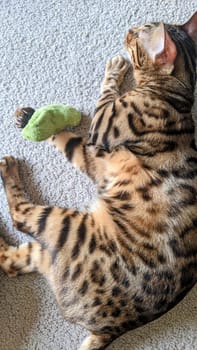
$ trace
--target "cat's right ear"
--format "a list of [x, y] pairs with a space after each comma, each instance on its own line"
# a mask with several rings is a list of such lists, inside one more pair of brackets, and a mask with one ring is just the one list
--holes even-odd
[[193, 41], [197, 43], [197, 12], [195, 12], [193, 16], [190, 18], [188, 22], [186, 22], [183, 26], [182, 24], [182, 28], [193, 40]]
[[174, 62], [177, 55], [177, 51], [176, 46], [166, 30], [164, 25], [162, 22], [155, 26], [148, 32], [141, 32], [140, 37], [142, 44], [154, 64], [158, 66], [160, 70], [170, 75], [174, 68]]

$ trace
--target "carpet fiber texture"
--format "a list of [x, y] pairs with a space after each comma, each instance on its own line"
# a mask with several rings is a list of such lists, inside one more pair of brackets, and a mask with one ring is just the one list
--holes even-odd
[[[125, 33], [131, 26], [149, 21], [159, 21], [182, 23], [188, 19], [197, 8], [197, 0], [118, 0], [97, 0], [33, 0], [1, 0], [0, 5], [0, 134], [0, 157], [6, 154], [12, 154], [21, 160], [21, 170], [26, 189], [35, 203], [77, 207], [79, 209], [94, 199], [95, 189], [90, 181], [76, 170], [59, 154], [44, 142], [36, 143], [23, 140], [19, 131], [14, 127], [13, 113], [18, 106], [27, 105], [37, 108], [50, 103], [67, 103], [81, 110], [84, 115], [81, 125], [77, 129], [83, 136], [87, 131], [99, 92], [99, 88], [103, 75], [106, 60], [119, 53], [126, 55], [123, 45]], [[13, 279], [9, 279], [0, 271], [0, 350], [76, 350], [87, 333], [81, 327], [69, 324], [62, 318], [51, 291], [44, 279], [36, 274], [28, 275]], [[124, 335], [108, 347], [112, 350], [197, 350], [197, 290], [196, 286], [179, 305], [160, 319], [144, 327]], [[29, 238], [13, 228], [2, 184], [0, 184], [0, 232], [9, 239], [10, 243], [26, 242]], [[131, 84], [128, 77], [124, 86], [125, 90]]]

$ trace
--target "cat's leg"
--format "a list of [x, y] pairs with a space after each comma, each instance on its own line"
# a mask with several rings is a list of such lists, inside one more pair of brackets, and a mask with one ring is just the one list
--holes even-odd
[[105, 72], [104, 78], [101, 85], [101, 95], [96, 105], [96, 112], [97, 112], [104, 107], [110, 102], [113, 102], [119, 95], [119, 90], [120, 86], [122, 83], [125, 75], [127, 71], [130, 66], [130, 64], [123, 56], [119, 55], [117, 55], [107, 62]]
[[79, 136], [73, 133], [65, 131], [63, 131], [58, 134], [54, 135], [49, 139], [48, 138], [49, 143], [55, 146], [57, 150], [64, 154], [67, 158], [72, 164], [83, 172], [87, 174], [93, 181], [96, 181], [102, 167], [102, 163], [101, 158], [105, 156], [105, 152], [98, 149], [91, 145], [88, 145], [86, 139]]
[[[95, 145], [103, 145], [105, 149], [111, 149], [106, 136], [112, 126], [114, 117], [117, 115], [119, 106], [117, 106], [117, 102], [119, 99], [118, 105], [120, 105], [119, 101], [124, 104], [120, 97], [120, 93], [119, 89], [125, 75], [130, 65], [128, 61], [124, 60], [126, 59], [120, 55], [119, 55], [112, 58], [106, 65], [105, 73], [103, 81], [101, 85], [101, 92], [100, 97], [97, 102], [93, 120], [90, 127], [89, 134], [88, 142]], [[105, 130], [105, 132], [100, 134], [100, 129]]]
[[22, 184], [21, 183], [19, 175], [18, 162], [14, 157], [10, 156], [5, 156], [0, 162], [0, 172], [2, 180], [4, 185], [9, 207], [13, 222], [17, 229], [30, 234], [33, 234], [36, 228], [35, 225], [30, 225], [28, 221], [21, 220], [22, 214], [28, 216], [39, 216], [39, 213], [41, 213], [41, 206], [34, 206], [34, 204], [29, 202], [29, 200], [25, 197]]
[[50, 250], [57, 244], [58, 237], [55, 233], [60, 233], [63, 228], [63, 224], [67, 224], [63, 220], [77, 212], [73, 209], [64, 209], [55, 207], [36, 205], [32, 203], [25, 197], [23, 187], [19, 175], [18, 163], [16, 159], [10, 156], [5, 156], [0, 162], [0, 172], [4, 184], [11, 216], [15, 227], [21, 231], [29, 234], [40, 240], [44, 243], [48, 242], [47, 248]]
[[80, 253], [80, 249], [90, 237], [95, 229], [96, 222], [94, 217], [94, 213], [65, 208], [36, 205], [33, 204], [26, 199], [20, 179], [18, 171], [18, 163], [12, 156], [6, 156], [0, 162], [0, 172], [4, 184], [11, 216], [15, 227], [21, 231], [29, 234], [36, 238], [49, 253], [51, 258], [51, 265], [55, 262], [58, 255], [66, 246], [66, 251], [72, 260], [76, 259]]
[[[94, 164], [94, 158], [96, 153], [97, 153], [93, 146], [88, 146], [86, 139], [79, 136], [73, 133], [65, 131], [63, 131], [55, 135], [52, 135], [47, 141], [51, 144], [55, 146], [61, 153], [63, 153], [72, 164], [77, 167], [83, 172], [84, 172], [91, 178], [95, 181], [95, 173], [96, 175]], [[28, 122], [34, 112], [34, 110], [30, 107], [24, 107], [17, 110], [15, 114], [16, 119], [15, 121], [18, 128], [24, 128]]]
[[106, 347], [108, 345], [114, 340], [114, 336], [112, 339], [112, 336], [108, 334], [105, 334], [99, 335], [92, 334], [86, 338], [80, 347], [79, 350], [104, 350]]
[[50, 266], [51, 260], [49, 253], [40, 243], [36, 241], [32, 241], [27, 243], [22, 244], [18, 247], [11, 246], [7, 245], [1, 237], [0, 242], [0, 268], [2, 268], [6, 274], [12, 277], [22, 274], [37, 271], [43, 274], [46, 274]]

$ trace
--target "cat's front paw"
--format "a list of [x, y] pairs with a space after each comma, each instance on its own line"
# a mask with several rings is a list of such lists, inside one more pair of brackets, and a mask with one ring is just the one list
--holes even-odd
[[24, 107], [16, 110], [15, 115], [15, 123], [17, 127], [23, 129], [27, 124], [34, 113], [36, 111], [33, 108], [29, 107]]
[[106, 65], [105, 76], [108, 77], [112, 74], [113, 77], [116, 78], [118, 86], [119, 85], [121, 84], [126, 73], [130, 66], [130, 64], [123, 56], [119, 55], [116, 55], [118, 56], [114, 56], [111, 60], [108, 61]]

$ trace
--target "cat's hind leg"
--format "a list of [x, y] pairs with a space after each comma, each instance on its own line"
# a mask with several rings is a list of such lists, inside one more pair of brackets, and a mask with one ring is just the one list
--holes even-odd
[[37, 239], [48, 244], [49, 249], [55, 245], [57, 240], [56, 233], [61, 231], [64, 219], [68, 221], [70, 216], [71, 216], [75, 213], [75, 209], [65, 209], [57, 207], [44, 206], [40, 205], [35, 205], [26, 198], [21, 180], [19, 176], [19, 169], [18, 162], [13, 156], [5, 156], [0, 162], [0, 172], [4, 185], [7, 197], [8, 203], [14, 226], [19, 230], [33, 236]]
[[88, 240], [93, 228], [95, 221], [91, 212], [80, 212], [74, 209], [47, 206], [35, 205], [33, 204], [25, 197], [22, 182], [19, 176], [17, 160], [10, 156], [6, 156], [0, 162], [0, 171], [4, 184], [10, 211], [14, 226], [21, 231], [31, 235], [39, 241], [49, 252], [53, 263], [56, 259], [57, 255], [64, 247], [66, 245], [68, 255], [69, 253], [72, 259], [76, 259], [80, 252], [80, 247]]
[[[19, 176], [19, 168], [18, 161], [14, 157], [10, 156], [5, 156], [0, 162], [0, 172], [2, 180], [4, 185], [10, 211], [14, 225], [18, 229], [22, 231], [33, 235], [37, 228], [37, 223], [36, 219], [42, 211], [43, 206], [36, 206], [33, 204], [25, 197], [23, 188], [22, 183]], [[28, 222], [27, 218], [31, 219]]]
[[37, 241], [33, 241], [22, 244], [18, 247], [10, 246], [6, 244], [4, 240], [0, 237], [0, 268], [2, 268], [6, 274], [12, 277], [22, 274], [37, 271], [43, 274], [47, 273], [49, 266], [50, 268], [51, 259], [49, 254], [47, 250], [43, 248], [41, 244]]

